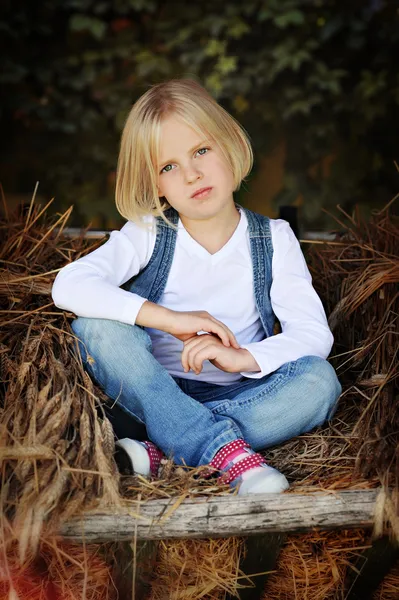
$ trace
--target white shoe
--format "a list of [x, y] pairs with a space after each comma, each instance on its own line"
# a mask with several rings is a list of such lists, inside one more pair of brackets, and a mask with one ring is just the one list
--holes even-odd
[[267, 465], [262, 467], [262, 471], [254, 472], [253, 475], [249, 472], [246, 477], [241, 483], [238, 491], [238, 495], [261, 493], [280, 493], [289, 488], [289, 484], [285, 476], [277, 470]]
[[228, 443], [219, 450], [211, 461], [210, 466], [223, 472], [219, 479], [220, 483], [225, 483], [234, 488], [238, 488], [238, 495], [258, 493], [280, 493], [288, 489], [289, 484], [285, 476], [277, 470], [267, 464], [263, 456], [253, 450], [246, 441], [240, 438]]
[[[161, 460], [164, 455], [151, 441], [139, 441], [128, 438], [122, 438], [124, 439], [117, 440], [115, 445], [120, 448], [125, 452], [125, 456], [128, 460], [133, 474], [139, 474], [146, 477], [153, 476], [157, 476]], [[118, 461], [122, 464], [122, 459]]]

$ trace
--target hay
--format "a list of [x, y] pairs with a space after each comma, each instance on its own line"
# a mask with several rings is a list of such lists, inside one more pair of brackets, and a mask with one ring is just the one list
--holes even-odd
[[76, 545], [53, 539], [42, 543], [35, 557], [21, 565], [19, 561], [18, 550], [15, 543], [8, 549], [7, 564], [0, 562], [0, 600], [9, 600], [13, 594], [15, 599], [28, 600], [75, 600], [80, 597], [89, 600], [116, 600], [117, 596], [116, 587], [109, 584], [112, 580], [111, 570], [104, 560], [102, 547], [94, 544], [84, 545]]
[[48, 535], [57, 531], [60, 523], [71, 515], [97, 504], [119, 505], [121, 501], [118, 491], [118, 473], [110, 455], [110, 425], [105, 419], [100, 423], [95, 410], [96, 399], [92, 383], [71, 351], [74, 341], [65, 315], [45, 309], [52, 305], [49, 299], [54, 272], [71, 257], [76, 258], [89, 248], [82, 238], [71, 241], [54, 232], [54, 224], [63, 227], [70, 212], [55, 220], [53, 225], [39, 224], [40, 209], [32, 204], [23, 224], [14, 214], [2, 227], [4, 233], [1, 251], [0, 292], [3, 306], [8, 306], [2, 311], [0, 355], [5, 392], [1, 404], [0, 448], [2, 492], [1, 496], [2, 520], [12, 522], [13, 533], [18, 539], [21, 565], [29, 552], [36, 554], [44, 525]]
[[340, 243], [312, 245], [307, 257], [315, 287], [323, 301], [335, 339], [335, 344], [330, 360], [337, 372], [343, 387], [338, 409], [330, 424], [292, 440], [268, 453], [270, 460], [294, 481], [294, 487], [344, 488], [354, 485], [373, 486], [382, 483], [398, 489], [399, 473], [399, 414], [397, 410], [398, 344], [399, 219], [390, 214], [387, 208], [373, 214], [368, 223], [363, 220], [357, 209], [353, 216], [346, 215], [347, 223], [337, 219], [342, 231], [336, 236]]
[[396, 407], [398, 370], [399, 242], [399, 220], [386, 209], [376, 212], [366, 223], [357, 208], [353, 216], [346, 215], [346, 223], [339, 222], [345, 230], [338, 236], [343, 246], [325, 246], [322, 251], [315, 247], [311, 250], [309, 257], [315, 285], [330, 315], [329, 323], [335, 337], [335, 352], [330, 358], [344, 387], [344, 394], [340, 412], [334, 422], [340, 436], [344, 433], [351, 438], [342, 451], [341, 457], [349, 450], [354, 459], [354, 477], [376, 477], [397, 488], [399, 477], [399, 414]]
[[[102, 241], [88, 242], [83, 235], [72, 240], [62, 233], [72, 209], [62, 215], [48, 216], [47, 209], [36, 206], [34, 199], [25, 215], [6, 213], [0, 224], [2, 232], [0, 272], [0, 296], [2, 301], [0, 339], [0, 355], [2, 371], [2, 393], [0, 408], [1, 553], [6, 557], [11, 543], [16, 542], [19, 565], [29, 565], [46, 542], [50, 545], [61, 522], [88, 509], [103, 505], [120, 506], [133, 499], [176, 498], [176, 504], [186, 497], [232, 493], [227, 487], [216, 487], [214, 480], [202, 481], [197, 478], [198, 470], [177, 468], [166, 460], [159, 480], [147, 481], [139, 477], [120, 477], [113, 458], [114, 438], [110, 422], [97, 414], [106, 398], [100, 388], [93, 383], [76, 356], [76, 340], [69, 324], [73, 315], [54, 308], [50, 294], [54, 276], [63, 265], [95, 249]], [[265, 452], [268, 461], [286, 474], [292, 483], [289, 493], [390, 486], [398, 491], [399, 445], [399, 416], [396, 406], [395, 386], [398, 373], [397, 317], [399, 269], [397, 220], [386, 207], [365, 223], [357, 212], [337, 220], [341, 229], [333, 243], [313, 244], [308, 257], [314, 285], [324, 302], [336, 340], [332, 360], [344, 387], [339, 406], [332, 423]], [[242, 551], [242, 539], [231, 538], [227, 540], [164, 541], [160, 546], [156, 577], [163, 585], [153, 584], [153, 598], [170, 597], [173, 589], [176, 598], [220, 598], [227, 591], [238, 593], [238, 557]], [[348, 542], [348, 557], [352, 556], [353, 533], [324, 534], [323, 549]], [[384, 520], [393, 523], [397, 517], [397, 496], [391, 496], [382, 509], [378, 533], [384, 530]], [[287, 544], [292, 552], [302, 544], [320, 543], [320, 534], [314, 533]], [[294, 594], [303, 576], [291, 570], [288, 580]], [[321, 565], [321, 572], [342, 578], [345, 570]], [[222, 567], [212, 571], [211, 564], [220, 559]], [[330, 561], [331, 551], [322, 561]], [[218, 577], [224, 567], [223, 582]]]
[[[279, 556], [275, 571], [268, 580], [262, 600], [306, 600], [310, 598], [314, 600], [333, 600], [346, 598], [354, 582], [364, 569], [368, 569], [367, 560], [362, 556], [363, 551], [371, 547], [372, 539], [370, 532], [359, 529], [354, 530], [342, 530], [338, 532], [314, 532], [306, 534], [289, 536], [286, 543]], [[399, 563], [385, 578], [373, 596], [373, 600], [397, 600], [399, 589]]]
[[158, 562], [155, 571], [154, 580], [148, 600], [192, 600], [202, 598], [209, 600], [222, 600], [227, 592], [237, 596], [240, 589], [249, 585], [247, 579], [245, 583], [240, 582], [245, 577], [238, 568], [241, 556], [245, 550], [243, 540], [239, 538], [229, 538], [221, 540], [208, 539], [200, 540], [162, 540], [159, 547]]
[[360, 530], [343, 530], [339, 532], [316, 532], [303, 535], [290, 536], [280, 554], [275, 573], [268, 580], [262, 600], [304, 600], [310, 598], [314, 600], [326, 600], [345, 597], [347, 570], [353, 568], [353, 561], [360, 556], [362, 551], [370, 546], [370, 534]]
[[[342, 232], [335, 237], [339, 244], [313, 245], [307, 257], [315, 287], [323, 301], [335, 339], [334, 353], [330, 358], [343, 385], [343, 391], [337, 412], [329, 425], [294, 439], [267, 453], [269, 459], [291, 479], [292, 486], [288, 493], [322, 490], [362, 489], [382, 485], [393, 487], [394, 493], [386, 497], [374, 530], [375, 535], [382, 534], [384, 518], [391, 521], [390, 534], [399, 542], [399, 505], [397, 492], [399, 485], [399, 413], [397, 409], [398, 345], [397, 336], [398, 324], [399, 240], [398, 219], [392, 216], [386, 208], [374, 214], [368, 223], [364, 222], [358, 210], [344, 222], [338, 219]], [[280, 555], [276, 574], [271, 577], [266, 587], [264, 599], [283, 600], [307, 598], [344, 598], [346, 591], [346, 573], [353, 566], [354, 548], [372, 542], [369, 533], [359, 531], [322, 532], [290, 537]], [[377, 597], [383, 600], [398, 597], [398, 578], [390, 574], [380, 588]]]
[[399, 596], [399, 562], [385, 578], [373, 596], [373, 600], [396, 600]]
[[56, 588], [65, 600], [74, 600], [78, 598], [87, 598], [87, 600], [115, 600], [117, 596], [116, 586], [110, 584], [112, 580], [111, 570], [102, 556], [102, 547], [96, 544], [80, 545], [63, 542], [52, 542], [43, 545], [40, 554], [45, 560], [50, 578]]

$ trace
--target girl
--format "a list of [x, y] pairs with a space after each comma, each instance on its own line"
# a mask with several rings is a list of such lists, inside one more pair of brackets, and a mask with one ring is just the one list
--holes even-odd
[[[163, 454], [173, 456], [176, 463], [192, 466], [207, 464], [222, 472], [221, 480], [238, 489], [238, 494], [280, 492], [289, 487], [285, 476], [267, 464], [256, 451], [280, 443], [322, 424], [334, 413], [341, 388], [333, 367], [326, 361], [334, 341], [321, 302], [316, 293], [298, 241], [286, 220], [265, 218], [234, 203], [233, 193], [251, 170], [253, 157], [250, 142], [244, 130], [197, 82], [182, 79], [154, 85], [133, 106], [124, 127], [117, 170], [116, 206], [127, 222], [119, 231], [112, 231], [108, 241], [92, 253], [64, 267], [57, 276], [51, 294], [56, 305], [79, 316], [72, 324], [86, 369], [133, 424], [139, 422], [145, 426], [149, 440], [120, 439], [118, 444], [127, 454], [135, 472], [145, 475], [156, 474]], [[282, 333], [273, 334], [276, 315], [281, 324]]]

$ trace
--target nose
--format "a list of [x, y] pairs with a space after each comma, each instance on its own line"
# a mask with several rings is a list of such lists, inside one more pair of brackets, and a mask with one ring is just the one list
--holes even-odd
[[198, 167], [192, 164], [189, 164], [185, 169], [185, 176], [187, 183], [192, 183], [202, 178], [202, 173], [198, 168]]

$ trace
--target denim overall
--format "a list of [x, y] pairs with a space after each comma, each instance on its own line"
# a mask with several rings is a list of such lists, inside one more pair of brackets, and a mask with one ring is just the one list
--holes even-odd
[[[270, 289], [272, 281], [272, 264], [273, 250], [269, 218], [240, 207], [240, 209], [245, 211], [247, 218], [253, 267], [254, 289], [256, 304], [265, 333], [265, 337], [272, 335], [275, 319], [270, 300]], [[126, 290], [146, 298], [152, 302], [157, 303], [163, 294], [171, 267], [176, 243], [177, 231], [168, 225], [162, 218], [157, 217], [157, 235], [154, 250], [149, 262], [140, 274], [122, 286]], [[179, 218], [178, 212], [171, 207], [165, 214], [169, 221], [177, 226]]]
[[[126, 418], [125, 431], [138, 422], [146, 426], [148, 438], [179, 464], [194, 466], [209, 463], [220, 448], [232, 440], [243, 437], [256, 451], [274, 445], [319, 426], [334, 413], [341, 388], [333, 367], [325, 360], [315, 356], [307, 356], [285, 364], [269, 375], [256, 379], [243, 377], [230, 385], [220, 385], [172, 376], [153, 356], [151, 338], [142, 327], [105, 319], [79, 317], [72, 322], [72, 328], [79, 340], [79, 348], [86, 370], [123, 412]], [[275, 319], [270, 298], [273, 250], [269, 218], [240, 207], [247, 216], [253, 269], [255, 301], [266, 337], [272, 336]], [[154, 303], [159, 302], [165, 288], [173, 259], [177, 232], [158, 216], [156, 241], [150, 261], [140, 273], [121, 286], [125, 290], [138, 294]], [[179, 214], [171, 207], [165, 214], [174, 225], [178, 224]]]

